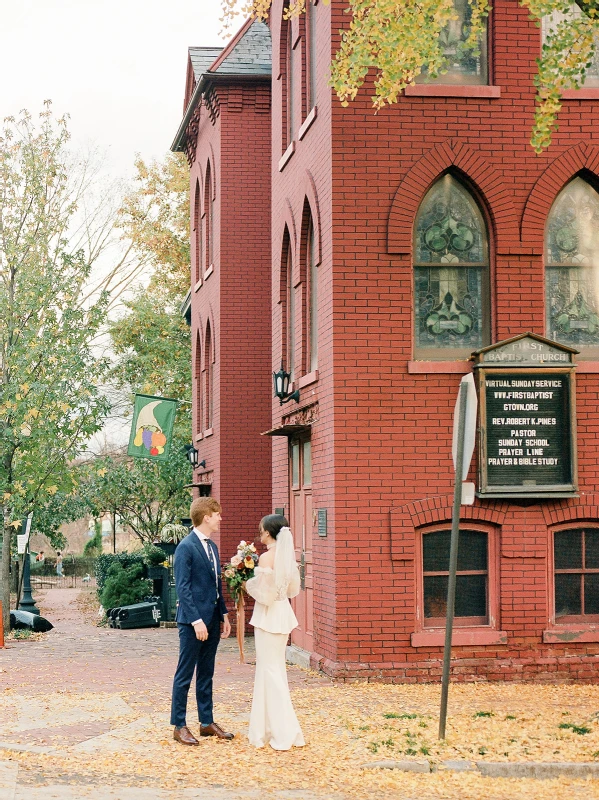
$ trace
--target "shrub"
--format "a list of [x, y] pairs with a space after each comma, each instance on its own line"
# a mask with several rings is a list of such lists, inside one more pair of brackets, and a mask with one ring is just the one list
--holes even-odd
[[133, 564], [125, 569], [118, 560], [109, 567], [104, 587], [100, 595], [100, 601], [105, 609], [134, 604], [139, 602], [146, 596], [150, 594], [151, 589], [149, 581], [143, 578], [143, 567], [139, 564]]
[[164, 550], [153, 544], [145, 544], [143, 550], [144, 563], [149, 567], [161, 565], [168, 560]]
[[108, 553], [102, 554], [96, 559], [95, 566], [95, 573], [97, 581], [98, 593], [100, 595], [104, 587], [107, 577], [108, 570], [114, 563], [118, 563], [125, 569], [135, 564], [140, 565], [144, 570], [144, 558], [143, 551], [137, 551], [133, 552], [123, 552], [116, 554]]

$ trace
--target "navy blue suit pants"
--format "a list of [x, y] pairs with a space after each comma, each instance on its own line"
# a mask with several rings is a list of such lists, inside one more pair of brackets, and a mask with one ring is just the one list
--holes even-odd
[[215, 657], [220, 638], [220, 623], [219, 614], [215, 611], [208, 629], [208, 639], [204, 641], [197, 640], [192, 624], [178, 623], [179, 637], [179, 660], [174, 678], [171, 711], [171, 724], [177, 727], [186, 726], [186, 711], [189, 690], [195, 670], [196, 678], [196, 696], [199, 720], [202, 724], [207, 725], [213, 723], [213, 681]]

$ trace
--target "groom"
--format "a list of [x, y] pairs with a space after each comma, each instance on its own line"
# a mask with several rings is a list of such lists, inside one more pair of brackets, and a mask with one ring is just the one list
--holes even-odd
[[[174, 727], [174, 739], [184, 745], [199, 745], [186, 723], [187, 698], [194, 670], [196, 674], [196, 695], [200, 726], [200, 736], [216, 736], [222, 739], [232, 739], [234, 734], [226, 732], [214, 721], [212, 691], [215, 659], [219, 638], [228, 638], [231, 628], [222, 594], [219, 555], [216, 545], [211, 541], [211, 536], [219, 530], [222, 509], [217, 499], [203, 496], [192, 501], [190, 512], [193, 528], [190, 534], [180, 542], [176, 550], [174, 568], [176, 587], [179, 600], [176, 617], [179, 633], [179, 659], [173, 683], [171, 722]], [[224, 629], [220, 634], [221, 620]]]

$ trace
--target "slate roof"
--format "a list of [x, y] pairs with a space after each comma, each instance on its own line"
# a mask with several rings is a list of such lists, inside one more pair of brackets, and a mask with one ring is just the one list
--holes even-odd
[[254, 20], [236, 42], [235, 38], [225, 50], [221, 57], [217, 58], [209, 71], [218, 74], [245, 75], [271, 75], [271, 37], [269, 27], [263, 22], [259, 20]]
[[230, 75], [232, 79], [255, 78], [263, 80], [271, 76], [272, 49], [270, 31], [267, 25], [262, 21], [248, 19], [225, 48], [195, 47], [188, 48], [195, 78], [195, 87], [171, 148], [175, 152], [181, 151], [184, 145], [185, 131], [197, 104], [212, 77], [221, 76], [225, 78]]
[[216, 60], [223, 50], [223, 47], [189, 47], [189, 54], [193, 68], [196, 82], [199, 80], [203, 73], [207, 72], [211, 64]]

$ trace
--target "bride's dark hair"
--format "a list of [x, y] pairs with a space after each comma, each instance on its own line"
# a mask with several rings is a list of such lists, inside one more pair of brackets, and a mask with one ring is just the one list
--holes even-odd
[[289, 527], [289, 522], [284, 516], [276, 514], [271, 514], [262, 518], [260, 525], [273, 539], [276, 539], [280, 531], [284, 527]]

